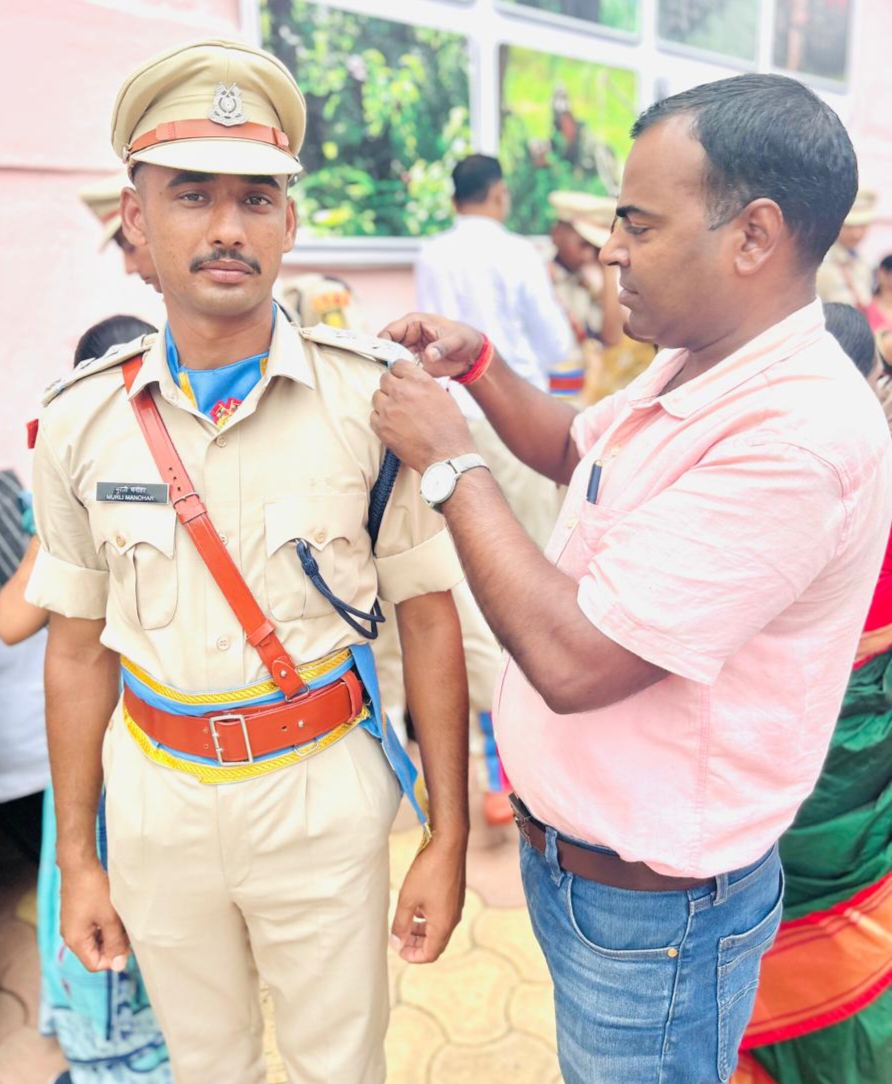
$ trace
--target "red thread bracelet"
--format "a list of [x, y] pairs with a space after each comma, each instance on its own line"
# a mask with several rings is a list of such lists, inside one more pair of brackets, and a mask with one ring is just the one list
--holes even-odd
[[454, 378], [457, 383], [467, 386], [479, 380], [486, 372], [494, 357], [494, 349], [489, 339], [484, 334], [483, 343], [480, 352], [469, 370], [462, 376]]

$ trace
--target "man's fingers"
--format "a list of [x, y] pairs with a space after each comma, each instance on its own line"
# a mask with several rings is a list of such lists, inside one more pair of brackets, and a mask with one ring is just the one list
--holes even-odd
[[425, 361], [435, 364], [445, 360], [449, 360], [452, 356], [467, 353], [469, 344], [465, 335], [460, 332], [445, 333], [442, 337], [436, 337], [426, 348], [423, 356]]

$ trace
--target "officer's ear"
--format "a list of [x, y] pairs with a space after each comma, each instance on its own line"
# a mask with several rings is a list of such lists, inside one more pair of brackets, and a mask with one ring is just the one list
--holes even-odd
[[138, 246], [147, 244], [144, 217], [140, 195], [135, 188], [126, 187], [122, 190], [121, 199], [122, 230], [125, 238], [130, 244]]
[[286, 227], [282, 251], [287, 254], [294, 247], [299, 220], [295, 200], [289, 196], [286, 202]]

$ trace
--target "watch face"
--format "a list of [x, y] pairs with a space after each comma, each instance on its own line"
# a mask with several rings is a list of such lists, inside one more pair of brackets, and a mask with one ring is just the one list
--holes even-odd
[[422, 495], [430, 504], [438, 504], [446, 500], [451, 494], [454, 488], [456, 477], [456, 473], [448, 463], [443, 462], [434, 464], [425, 471], [422, 481]]

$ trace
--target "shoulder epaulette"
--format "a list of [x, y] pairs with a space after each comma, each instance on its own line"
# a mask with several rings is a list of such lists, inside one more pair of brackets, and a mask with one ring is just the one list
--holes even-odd
[[357, 354], [390, 367], [398, 361], [417, 362], [415, 356], [399, 343], [322, 323], [309, 327], [300, 327], [299, 332], [304, 339], [320, 345], [333, 347]]
[[85, 359], [68, 373], [52, 382], [45, 390], [41, 402], [44, 407], [69, 387], [83, 378], [119, 365], [131, 358], [146, 351], [155, 339], [155, 333], [136, 338], [129, 343], [113, 345], [105, 354], [98, 358]]

